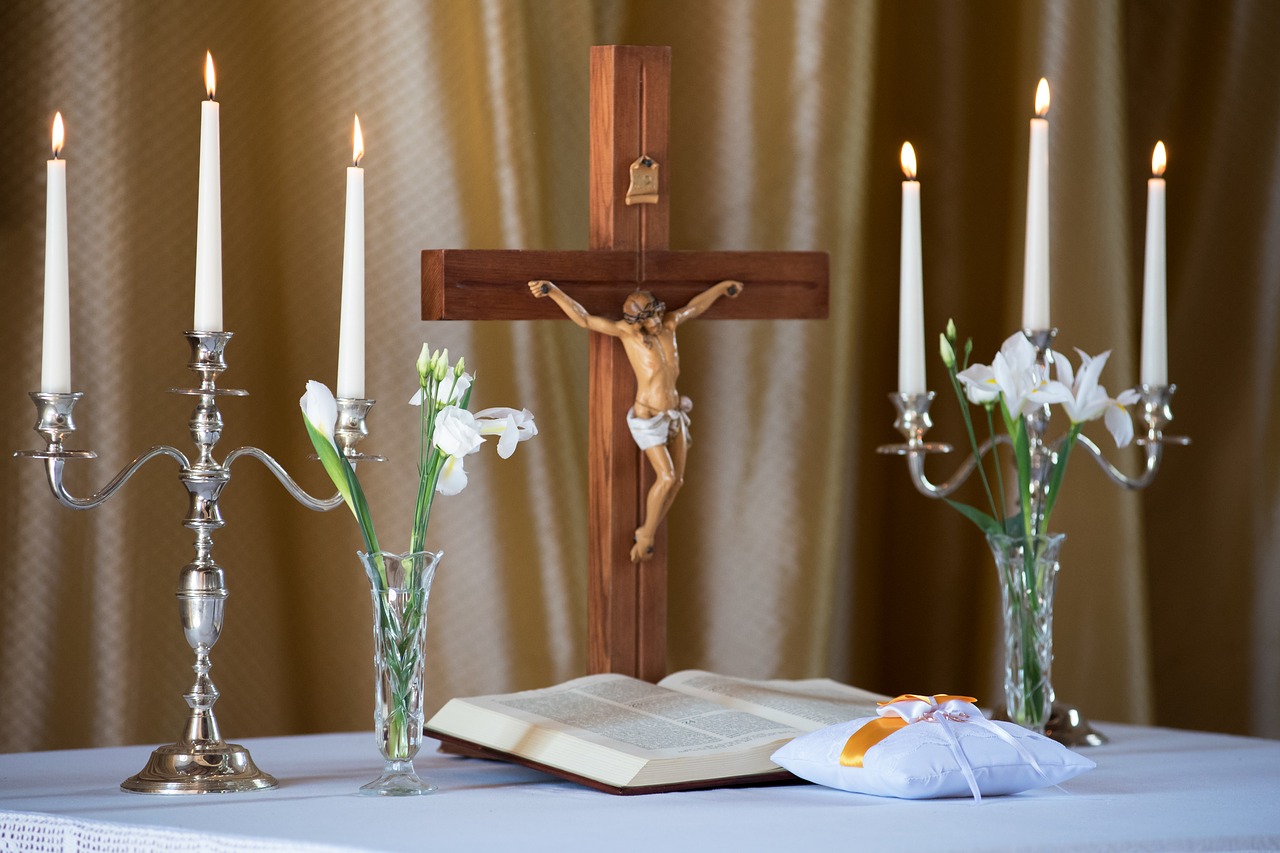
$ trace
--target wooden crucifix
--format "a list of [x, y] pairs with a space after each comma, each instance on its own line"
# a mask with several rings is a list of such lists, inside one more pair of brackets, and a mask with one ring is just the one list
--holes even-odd
[[[681, 252], [668, 250], [669, 196], [668, 140], [671, 52], [669, 47], [595, 46], [590, 54], [590, 248], [586, 251], [487, 250], [425, 250], [422, 257], [422, 311], [424, 320], [500, 320], [565, 319], [564, 313], [549, 299], [531, 299], [528, 282], [541, 279], [553, 281], [592, 314], [619, 317], [627, 295], [645, 289], [669, 305], [679, 306], [718, 281], [739, 280], [746, 285], [740, 298], [719, 300], [704, 316], [711, 319], [819, 319], [827, 317], [828, 257], [822, 252]], [[666, 555], [665, 524], [656, 539], [652, 558], [635, 564], [629, 557], [653, 475], [624, 421], [636, 393], [636, 377], [618, 340], [592, 331], [589, 344], [589, 507], [588, 662], [590, 673], [615, 672], [655, 681], [666, 675]]]

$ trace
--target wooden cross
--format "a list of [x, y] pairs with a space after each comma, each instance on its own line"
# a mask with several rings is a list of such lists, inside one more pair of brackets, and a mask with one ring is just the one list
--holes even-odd
[[[592, 314], [619, 318], [625, 297], [637, 289], [648, 290], [668, 305], [676, 308], [718, 280], [738, 279], [747, 285], [739, 299], [717, 301], [703, 319], [818, 319], [827, 317], [828, 257], [820, 252], [680, 252], [668, 250], [669, 196], [668, 140], [671, 52], [669, 47], [595, 46], [590, 55], [590, 250], [582, 251], [484, 250], [425, 250], [422, 257], [422, 311], [424, 320], [500, 320], [565, 319], [563, 312], [549, 299], [533, 299], [526, 282], [551, 279]], [[666, 538], [663, 524], [649, 560], [633, 565], [629, 556], [635, 529], [640, 526], [652, 473], [625, 424], [624, 414], [635, 399], [636, 378], [619, 341], [595, 332], [589, 333], [589, 496], [588, 663], [591, 673], [616, 672], [655, 681], [666, 675]], [[645, 154], [658, 164], [657, 203], [625, 204], [632, 164]]]

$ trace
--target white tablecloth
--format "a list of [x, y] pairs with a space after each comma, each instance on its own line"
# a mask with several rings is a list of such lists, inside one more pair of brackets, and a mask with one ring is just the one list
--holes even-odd
[[377, 775], [380, 765], [371, 733], [244, 740], [259, 766], [281, 780], [278, 789], [247, 794], [170, 797], [124, 793], [117, 785], [144, 764], [150, 748], [136, 747], [0, 755], [0, 850], [65, 851], [311, 849], [558, 851], [776, 850], [780, 853], [814, 850], [1060, 850], [1227, 851], [1280, 850], [1280, 741], [1114, 725], [1104, 726], [1114, 742], [1088, 751], [1098, 767], [1064, 786], [1002, 798], [913, 802], [873, 798], [807, 785], [616, 797], [514, 766], [439, 755], [428, 742], [415, 763], [421, 774], [440, 785], [438, 794], [405, 800], [356, 797], [355, 788]]

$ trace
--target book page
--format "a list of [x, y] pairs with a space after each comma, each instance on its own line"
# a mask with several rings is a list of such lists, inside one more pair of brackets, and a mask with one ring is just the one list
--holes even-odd
[[573, 680], [557, 687], [495, 699], [495, 703], [509, 710], [559, 724], [571, 730], [580, 728], [595, 736], [615, 742], [612, 746], [651, 758], [672, 757], [701, 752], [719, 752], [795, 734], [791, 727], [738, 709], [728, 709], [712, 701], [671, 691], [630, 677], [605, 675]]
[[877, 715], [877, 702], [890, 698], [824, 678], [797, 680], [755, 680], [725, 676], [698, 670], [687, 670], [671, 675], [659, 682], [661, 686], [769, 719], [807, 732], [860, 717]]
[[449, 706], [457, 703], [522, 721], [520, 728], [564, 732], [583, 740], [648, 760], [724, 753], [787, 740], [801, 733], [791, 726], [736, 708], [729, 708], [704, 698], [676, 692], [643, 681], [619, 675], [597, 675], [573, 680], [553, 687], [513, 694], [453, 700], [427, 725], [432, 728], [506, 750], [514, 750], [514, 745], [483, 737]]

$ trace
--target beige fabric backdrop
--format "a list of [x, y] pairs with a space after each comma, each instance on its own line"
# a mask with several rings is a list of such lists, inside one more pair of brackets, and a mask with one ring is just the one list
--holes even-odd
[[[325, 488], [295, 408], [306, 378], [334, 379], [345, 169], [353, 111], [366, 128], [369, 395], [377, 398], [368, 446], [394, 460], [362, 473], [387, 543], [406, 540], [413, 487], [413, 361], [423, 339], [465, 354], [481, 375], [477, 403], [530, 406], [543, 433], [508, 462], [479, 461], [467, 492], [439, 503], [432, 530], [447, 554], [431, 607], [430, 704], [453, 695], [540, 686], [585, 670], [585, 339], [567, 323], [424, 324], [418, 320], [418, 251], [430, 247], [585, 247], [588, 49], [595, 42], [673, 45], [672, 246], [680, 248], [824, 249], [832, 253], [830, 321], [692, 325], [684, 336], [684, 390], [697, 401], [696, 448], [671, 531], [671, 663], [755, 676], [829, 675], [882, 691], [963, 691], [998, 696], [997, 589], [985, 544], [956, 514], [913, 493], [900, 463], [873, 454], [895, 435], [886, 394], [895, 383], [899, 143], [910, 137], [922, 158], [927, 329], [954, 317], [986, 360], [1018, 319], [1028, 116], [1037, 77], [1052, 79], [1053, 314], [1064, 347], [1115, 350], [1106, 377], [1115, 390], [1136, 379], [1145, 177], [1156, 137], [1169, 144], [1169, 317], [1177, 426], [1197, 442], [1171, 453], [1149, 493], [1124, 494], [1078, 458], [1055, 526], [1067, 534], [1056, 623], [1058, 692], [1094, 716], [1280, 736], [1280, 469], [1277, 380], [1280, 357], [1280, 95], [1275, 54], [1280, 8], [1267, 2], [696, 2], [161, 2], [14, 0], [0, 7], [0, 257], [4, 303], [0, 358], [0, 449], [36, 447], [26, 391], [38, 385], [47, 131], [55, 108], [67, 118], [75, 387], [85, 392], [76, 444], [97, 450], [99, 460], [70, 466], [69, 484], [88, 493], [150, 443], [185, 445], [189, 401], [163, 392], [188, 381], [182, 332], [191, 322], [200, 73], [206, 47], [216, 54], [221, 99], [226, 323], [235, 332], [226, 384], [253, 392], [222, 407], [228, 424], [219, 453], [250, 442], [275, 454], [313, 491]], [[177, 570], [190, 556], [182, 490], [168, 461], [151, 463], [107, 508], [80, 514], [56, 506], [35, 462], [0, 462], [0, 751], [170, 740], [178, 734], [191, 661], [172, 604]], [[369, 606], [350, 517], [300, 509], [255, 462], [238, 462], [223, 501], [228, 526], [214, 540], [232, 590], [225, 633], [213, 654], [223, 732], [232, 737], [361, 728], [369, 725]], [[946, 399], [936, 406], [939, 439], [962, 440], [957, 411]], [[1215, 699], [1248, 697], [1253, 710], [1227, 713]], [[930, 460], [939, 479], [956, 461]]]

